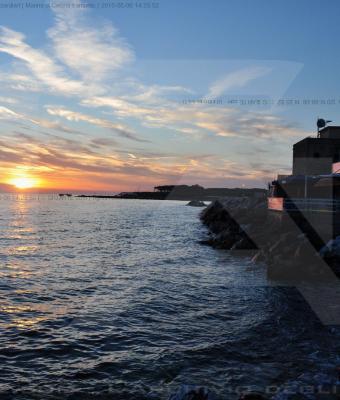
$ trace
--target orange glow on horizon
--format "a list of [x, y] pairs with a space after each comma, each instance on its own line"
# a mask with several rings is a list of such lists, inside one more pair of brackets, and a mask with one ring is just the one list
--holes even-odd
[[15, 177], [8, 180], [8, 183], [18, 189], [24, 190], [25, 189], [29, 189], [36, 188], [40, 186], [40, 181], [36, 178], [26, 175], [21, 175], [16, 177]]
[[142, 180], [138, 176], [139, 183], [135, 177], [131, 178], [123, 174], [110, 177], [99, 174], [87, 173], [85, 174], [80, 171], [65, 170], [51, 171], [44, 171], [35, 169], [30, 166], [17, 166], [6, 171], [5, 179], [0, 183], [0, 192], [1, 190], [1, 184], [10, 185], [15, 191], [30, 192], [35, 191], [51, 193], [72, 192], [78, 193], [85, 192], [108, 192], [113, 193], [125, 191], [148, 190], [153, 190], [154, 180], [151, 176]]

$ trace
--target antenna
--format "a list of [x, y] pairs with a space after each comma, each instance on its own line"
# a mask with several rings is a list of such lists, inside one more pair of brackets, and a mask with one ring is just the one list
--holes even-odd
[[320, 135], [320, 129], [324, 128], [329, 122], [333, 122], [330, 120], [326, 120], [318, 117], [317, 122], [317, 136], [319, 139]]

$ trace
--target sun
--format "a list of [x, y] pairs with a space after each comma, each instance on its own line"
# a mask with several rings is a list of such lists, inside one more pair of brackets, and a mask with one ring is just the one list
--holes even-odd
[[36, 179], [31, 177], [25, 176], [19, 176], [21, 177], [14, 178], [9, 181], [10, 184], [14, 186], [18, 189], [27, 189], [34, 188], [38, 183]]

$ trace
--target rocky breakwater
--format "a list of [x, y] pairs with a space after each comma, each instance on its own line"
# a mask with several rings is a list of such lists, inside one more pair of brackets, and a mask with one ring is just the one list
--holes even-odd
[[263, 263], [267, 266], [268, 276], [274, 279], [292, 280], [325, 279], [334, 279], [334, 271], [339, 277], [340, 273], [340, 237], [327, 243], [323, 242], [317, 232], [303, 218], [298, 221], [291, 216], [268, 211], [266, 198], [257, 198], [246, 197], [242, 198], [228, 198], [217, 200], [204, 209], [199, 217], [208, 228], [210, 233], [207, 239], [201, 242], [219, 249], [227, 249], [238, 253], [247, 249], [246, 255], [251, 256], [254, 263]]

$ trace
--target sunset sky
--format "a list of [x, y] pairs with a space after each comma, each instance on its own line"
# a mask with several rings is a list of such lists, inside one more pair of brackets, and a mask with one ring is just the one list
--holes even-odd
[[[200, 184], [207, 187], [263, 186], [278, 173], [290, 173], [292, 144], [307, 135], [315, 134], [316, 117], [325, 117], [340, 125], [340, 57], [338, 52], [340, 3], [336, 1], [299, 1], [163, 0], [148, 2], [150, 8], [131, 7], [102, 9], [100, 1], [96, 0], [96, 9], [0, 9], [0, 191], [6, 191], [14, 186], [20, 189], [110, 191], [147, 190], [158, 184], [173, 183]], [[201, 99], [222, 99], [222, 104], [201, 104], [186, 101]], [[240, 104], [249, 99], [261, 99], [261, 104]], [[279, 99], [294, 100], [294, 104], [275, 104]], [[305, 99], [319, 103], [302, 104]], [[335, 105], [326, 103], [335, 99]]]

